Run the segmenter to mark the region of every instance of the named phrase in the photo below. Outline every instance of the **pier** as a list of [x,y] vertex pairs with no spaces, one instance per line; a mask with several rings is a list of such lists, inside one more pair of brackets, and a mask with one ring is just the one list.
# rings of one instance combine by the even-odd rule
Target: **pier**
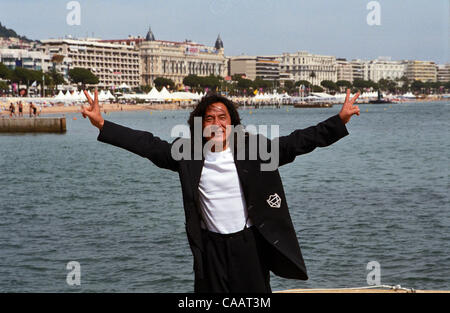
[[295,103],[292,105],[296,108],[324,108],[333,107],[333,103],[329,102],[309,102],[311,103],[303,102],[298,102],[300,103]]
[[30,118],[7,118],[3,117],[5,118],[0,118],[0,133],[66,133],[66,117],[51,117],[47,118],[42,117]]

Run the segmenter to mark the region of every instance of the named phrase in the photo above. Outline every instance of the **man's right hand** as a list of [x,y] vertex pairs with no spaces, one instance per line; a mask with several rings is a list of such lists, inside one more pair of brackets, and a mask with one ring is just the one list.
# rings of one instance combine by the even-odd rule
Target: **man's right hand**
[[96,127],[100,130],[101,130],[104,124],[104,120],[101,114],[98,99],[98,91],[99,90],[95,89],[94,99],[93,101],[89,94],[86,90],[83,91],[90,105],[89,107],[85,107],[83,104],[81,107],[81,112],[84,118],[88,117],[92,125]]

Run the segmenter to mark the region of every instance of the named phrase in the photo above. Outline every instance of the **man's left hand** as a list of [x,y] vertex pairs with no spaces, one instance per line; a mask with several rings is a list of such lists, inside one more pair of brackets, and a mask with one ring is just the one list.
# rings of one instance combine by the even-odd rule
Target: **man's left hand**
[[355,96],[350,99],[350,89],[347,89],[347,93],[345,101],[339,113],[339,115],[344,124],[348,123],[349,122],[351,117],[355,114],[359,116],[360,114],[360,110],[358,106],[354,105],[353,105],[360,94],[359,90]]

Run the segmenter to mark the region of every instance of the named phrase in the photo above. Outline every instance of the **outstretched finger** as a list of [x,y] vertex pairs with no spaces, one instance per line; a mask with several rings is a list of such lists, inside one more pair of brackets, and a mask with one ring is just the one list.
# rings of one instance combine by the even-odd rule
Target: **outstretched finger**
[[98,105],[98,90],[99,89],[95,88],[94,97],[94,103],[97,107]]
[[347,103],[348,99],[349,101],[350,93],[350,89],[347,89],[346,92],[346,97],[344,103]]
[[360,94],[359,90],[353,98],[352,98],[350,102],[351,102],[352,105],[355,101],[356,101]]
[[87,100],[91,106],[93,105],[93,101],[89,94],[86,90],[82,91],[84,92],[85,96],[87,99]]

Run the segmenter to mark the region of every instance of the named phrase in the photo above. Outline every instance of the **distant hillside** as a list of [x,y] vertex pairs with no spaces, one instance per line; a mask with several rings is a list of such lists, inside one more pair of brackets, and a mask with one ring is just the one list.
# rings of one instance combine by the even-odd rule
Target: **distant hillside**
[[1,21],[0,23],[0,37],[13,37],[18,38],[24,41],[28,42],[32,42],[33,41],[29,39],[24,36],[19,36],[14,30],[6,28],[6,27],[1,24]]

